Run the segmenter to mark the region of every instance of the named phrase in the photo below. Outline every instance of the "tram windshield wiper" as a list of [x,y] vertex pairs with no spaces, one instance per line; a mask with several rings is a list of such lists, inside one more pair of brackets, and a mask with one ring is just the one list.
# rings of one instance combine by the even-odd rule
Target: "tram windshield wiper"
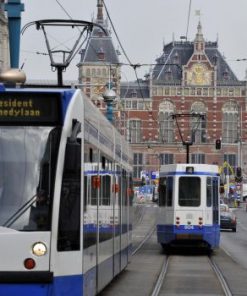
[[37,196],[39,195],[35,194],[24,204],[10,217],[1,225],[4,227],[9,227],[20,217],[36,202],[37,198]]

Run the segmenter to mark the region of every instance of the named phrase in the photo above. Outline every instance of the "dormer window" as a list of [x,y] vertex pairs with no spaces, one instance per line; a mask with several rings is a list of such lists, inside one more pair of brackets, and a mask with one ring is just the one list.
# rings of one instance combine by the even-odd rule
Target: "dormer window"
[[171,81],[172,79],[172,72],[170,68],[165,72],[165,80],[167,81]]
[[219,56],[215,55],[213,57],[213,64],[216,65],[217,63],[218,57]]
[[173,61],[176,65],[179,61],[179,56],[177,52],[176,52],[173,58]]
[[96,31],[96,35],[99,37],[104,37],[105,34],[103,30],[101,29],[97,29]]
[[132,90],[131,95],[132,98],[137,98],[137,91],[136,90]]
[[104,48],[100,48],[97,53],[98,59],[98,60],[102,60],[100,61],[105,60],[105,53],[103,49]]
[[223,73],[223,80],[228,80],[229,78],[229,73],[227,69],[225,69],[225,71]]

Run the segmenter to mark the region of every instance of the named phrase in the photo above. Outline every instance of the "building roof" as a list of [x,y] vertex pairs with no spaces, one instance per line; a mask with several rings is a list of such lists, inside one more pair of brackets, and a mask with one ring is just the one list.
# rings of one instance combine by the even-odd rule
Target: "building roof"
[[[152,75],[153,80],[155,80],[155,83],[170,84],[172,83],[177,84],[181,84],[183,66],[187,65],[194,52],[195,48],[195,42],[199,40],[199,42],[204,42],[205,50],[204,52],[212,66],[217,66],[217,85],[240,85],[244,82],[239,81],[227,63],[223,56],[219,51],[217,42],[205,42],[202,35],[201,31],[201,27],[200,22],[198,26],[198,31],[194,42],[184,41],[174,42],[174,41],[164,46],[162,55],[156,59],[156,64],[153,70]],[[168,74],[170,78],[167,80]]]
[[[81,58],[80,63],[87,64],[87,63],[91,64],[93,63],[97,64],[98,63],[102,65],[102,61],[103,62],[107,64],[119,64],[119,61],[117,53],[112,42],[112,41],[111,37],[106,36],[100,37],[96,37],[96,36],[92,34],[89,39],[85,49],[81,51]],[[99,55],[100,53],[104,54],[104,59],[99,59]]]
[[126,82],[121,82],[121,84],[120,97],[123,99],[132,98],[134,99],[139,98],[146,99],[150,98],[150,94],[149,81],[140,79],[138,81]]
[[89,38],[85,48],[81,50],[81,58],[80,63],[86,64],[89,63],[90,65],[94,63],[102,65],[102,63],[111,64],[119,64],[118,53],[115,49],[111,35],[108,25],[107,20],[104,20],[103,15],[103,5],[101,0],[99,0],[97,5],[98,9],[97,18],[95,21],[96,23],[104,28],[105,32],[98,27],[94,27],[92,32]]

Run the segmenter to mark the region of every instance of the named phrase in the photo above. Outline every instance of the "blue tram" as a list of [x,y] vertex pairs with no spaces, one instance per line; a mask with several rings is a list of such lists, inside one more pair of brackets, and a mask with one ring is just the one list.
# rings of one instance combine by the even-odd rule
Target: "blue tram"
[[25,295],[45,296],[70,295],[94,295],[101,291],[111,280],[125,268],[129,261],[131,248],[131,230],[130,211],[132,200],[132,154],[129,146],[105,117],[80,90],[64,89],[40,89],[14,88],[0,90],[0,265],[0,295],[8,296]]
[[218,166],[214,165],[200,164],[174,164],[170,165],[162,165],[160,169],[159,192],[159,212],[157,226],[157,238],[159,243],[165,248],[169,246],[178,245],[203,246],[211,250],[219,246],[220,236],[219,203],[219,179]]

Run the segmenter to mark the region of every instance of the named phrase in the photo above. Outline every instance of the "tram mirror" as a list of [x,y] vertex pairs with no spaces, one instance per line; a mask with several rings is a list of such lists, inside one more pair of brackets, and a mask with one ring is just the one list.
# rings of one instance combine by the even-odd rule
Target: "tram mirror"
[[66,146],[65,155],[65,157],[64,170],[70,173],[77,173],[81,166],[81,145],[79,141],[72,142],[68,139]]

